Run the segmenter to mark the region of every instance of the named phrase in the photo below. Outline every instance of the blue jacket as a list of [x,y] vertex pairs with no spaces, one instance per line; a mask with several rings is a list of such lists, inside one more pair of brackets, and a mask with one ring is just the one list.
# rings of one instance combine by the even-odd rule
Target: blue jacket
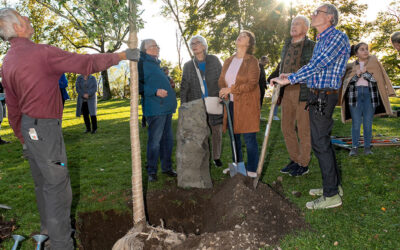
[[68,81],[64,73],[59,80],[59,87],[62,94],[62,96],[63,100],[66,100],[70,99],[70,98],[66,89],[68,86]]
[[[153,57],[144,53],[141,53],[138,70],[139,70],[139,82],[143,82],[144,100],[144,116],[148,116],[165,115],[175,113],[177,105],[176,96],[175,91],[173,90],[167,77],[160,67],[160,60]],[[168,92],[168,96],[164,98],[156,97],[156,93],[158,89],[163,89]]]

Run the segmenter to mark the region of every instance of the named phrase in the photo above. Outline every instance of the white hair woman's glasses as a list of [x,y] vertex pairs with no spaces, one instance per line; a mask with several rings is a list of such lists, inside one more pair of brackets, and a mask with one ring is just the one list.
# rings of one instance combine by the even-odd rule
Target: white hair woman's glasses
[[200,41],[194,41],[190,43],[191,48],[192,47],[202,44],[202,42]]

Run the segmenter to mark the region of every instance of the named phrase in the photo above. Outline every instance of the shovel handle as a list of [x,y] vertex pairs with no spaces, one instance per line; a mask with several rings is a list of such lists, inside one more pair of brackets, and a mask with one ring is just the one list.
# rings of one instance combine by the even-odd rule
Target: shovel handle
[[279,94],[280,86],[279,84],[275,85],[274,86],[271,105],[267,126],[266,127],[264,139],[260,156],[257,169],[257,176],[254,180],[253,185],[254,188],[257,188],[258,182],[260,177],[263,170],[263,166],[265,158],[268,142],[270,131],[271,125],[273,118],[274,111]]
[[229,109],[229,105],[230,101],[229,99],[229,95],[228,94],[228,99],[222,99],[223,103],[225,104],[227,115],[228,125],[231,142],[232,151],[234,156],[234,160],[237,165],[238,160],[237,162],[236,146],[236,142],[235,141],[233,128],[231,116]]

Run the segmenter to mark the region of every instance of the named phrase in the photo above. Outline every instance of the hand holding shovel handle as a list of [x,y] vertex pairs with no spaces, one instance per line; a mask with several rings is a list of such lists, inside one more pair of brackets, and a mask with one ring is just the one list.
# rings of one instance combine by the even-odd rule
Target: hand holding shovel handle
[[258,182],[263,169],[263,166],[267,148],[269,135],[270,133],[270,129],[273,118],[274,111],[279,95],[280,85],[275,83],[272,96],[271,106],[268,121],[268,123],[266,127],[264,140],[263,142],[262,149],[258,164],[257,171],[257,176],[254,180],[253,185],[254,188],[257,188]]

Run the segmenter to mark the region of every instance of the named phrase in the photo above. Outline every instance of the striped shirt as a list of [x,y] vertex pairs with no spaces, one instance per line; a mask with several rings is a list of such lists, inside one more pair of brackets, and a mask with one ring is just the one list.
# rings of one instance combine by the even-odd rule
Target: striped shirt
[[350,55],[350,47],[349,40],[346,34],[338,30],[333,26],[330,27],[317,36],[317,42],[313,52],[313,55],[309,63],[301,68],[295,73],[291,74],[288,78],[292,84],[299,83],[307,83],[307,88],[319,89],[323,89],[327,88],[332,89],[339,89],[341,85],[341,80],[345,73],[346,65]]

